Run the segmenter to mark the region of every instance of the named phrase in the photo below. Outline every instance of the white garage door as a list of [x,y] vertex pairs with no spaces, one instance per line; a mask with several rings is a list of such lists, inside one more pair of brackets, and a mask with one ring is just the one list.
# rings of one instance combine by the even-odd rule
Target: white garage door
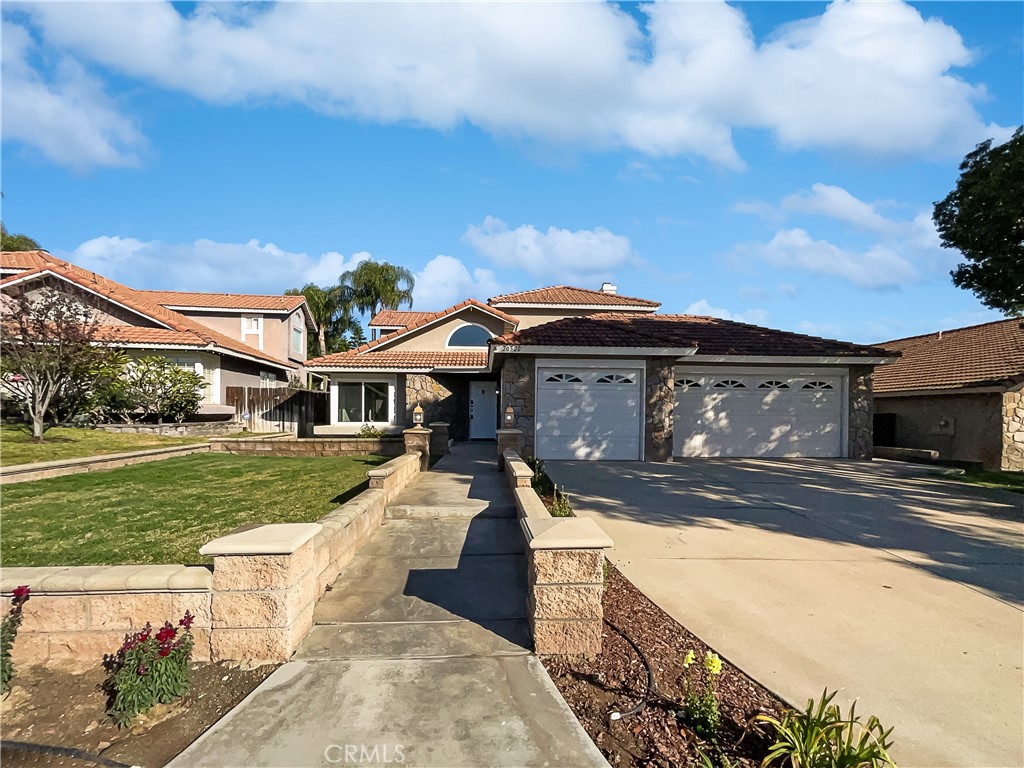
[[787,375],[782,371],[755,374],[725,371],[698,374],[677,368],[675,381],[676,401],[674,413],[674,455],[682,457],[751,456],[780,457],[842,457],[843,392],[842,377],[837,375]]
[[536,454],[539,459],[568,460],[635,460],[640,458],[640,432],[642,420],[641,370],[625,368],[576,368],[540,367],[537,374],[536,431]]

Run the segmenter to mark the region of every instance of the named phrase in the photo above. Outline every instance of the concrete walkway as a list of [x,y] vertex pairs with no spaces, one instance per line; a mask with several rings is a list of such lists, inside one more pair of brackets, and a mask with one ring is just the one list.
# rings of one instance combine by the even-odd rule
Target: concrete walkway
[[626,576],[662,608],[745,671],[799,707],[827,686],[844,702],[859,698],[858,713],[875,714],[894,730],[894,757],[899,766],[987,768],[1024,766],[1024,671],[1024,496],[938,480],[931,470],[892,463],[809,460],[710,459],[673,463],[549,462],[546,471],[569,491],[577,514],[594,518],[616,543],[609,556]]
[[531,654],[526,612],[525,555],[511,494],[494,464],[495,444],[462,444],[410,487],[389,507],[385,523],[317,604],[313,627],[293,660],[276,671],[240,705],[170,764],[174,766],[305,766],[399,764],[407,766],[602,766],[608,765],[564,703],[539,661]]

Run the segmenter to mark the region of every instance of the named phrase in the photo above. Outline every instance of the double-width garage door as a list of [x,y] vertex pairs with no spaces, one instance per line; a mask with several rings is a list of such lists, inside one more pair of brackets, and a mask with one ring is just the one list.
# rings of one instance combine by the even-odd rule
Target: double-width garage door
[[538,458],[556,460],[636,460],[640,458],[643,417],[641,392],[642,370],[626,368],[582,368],[539,367],[537,374],[536,423],[536,441],[535,452]]
[[724,370],[707,373],[687,372],[685,368],[677,368],[675,384],[676,398],[673,429],[674,455],[679,457],[752,456],[779,457],[842,457],[843,392],[842,377],[834,375],[787,375],[784,369],[755,374]]

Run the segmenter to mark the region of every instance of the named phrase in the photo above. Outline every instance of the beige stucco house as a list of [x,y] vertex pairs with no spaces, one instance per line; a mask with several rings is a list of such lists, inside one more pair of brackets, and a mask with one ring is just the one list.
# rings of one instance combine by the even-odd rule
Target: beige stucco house
[[52,256],[44,251],[0,252],[0,291],[38,290],[44,286],[73,292],[87,302],[101,323],[103,336],[135,357],[157,354],[196,371],[207,380],[202,413],[222,412],[227,386],[273,387],[286,385],[290,377],[303,375],[307,334],[316,330],[304,297],[136,290]]
[[669,460],[673,457],[712,456],[809,456],[869,458],[872,453],[872,371],[893,357],[890,351],[707,317],[657,314],[659,303],[620,295],[607,283],[599,290],[554,286],[495,297],[485,303],[471,299],[439,312],[382,311],[369,324],[382,335],[356,349],[310,360],[307,369],[330,377],[330,423],[320,433],[352,433],[366,423],[394,431],[411,424],[414,407],[423,406],[427,421],[447,421],[455,439],[493,439],[501,415],[511,408],[515,425],[524,431],[528,453],[543,459]]
[[885,342],[882,346],[902,352],[899,360],[878,370],[875,380],[878,444],[937,451],[941,460],[981,463],[985,468],[1024,472],[1024,327],[1020,318],[1006,320]]

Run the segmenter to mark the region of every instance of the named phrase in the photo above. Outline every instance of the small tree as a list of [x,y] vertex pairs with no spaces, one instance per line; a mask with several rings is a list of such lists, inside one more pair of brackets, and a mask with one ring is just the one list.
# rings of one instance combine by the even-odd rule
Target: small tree
[[9,233],[4,224],[0,221],[0,250],[7,251],[29,251],[42,249],[39,243],[29,236],[22,234],[13,234]]
[[956,188],[934,206],[933,217],[944,247],[960,250],[966,261],[950,273],[956,286],[973,291],[985,305],[1011,315],[1024,315],[1024,181],[1024,125],[1007,142],[993,148],[991,139],[980,144],[962,162]]
[[166,417],[180,422],[197,412],[202,401],[202,390],[205,385],[204,379],[196,373],[182,368],[162,357],[148,356],[137,359],[127,366],[124,377],[129,396],[149,415],[155,415],[159,424]]
[[77,388],[89,388],[106,373],[113,350],[97,339],[98,324],[91,310],[77,294],[45,287],[33,295],[20,288],[4,295],[2,308],[3,334],[0,343],[0,381],[7,392],[22,401],[31,423],[34,442],[42,442],[51,406]]

